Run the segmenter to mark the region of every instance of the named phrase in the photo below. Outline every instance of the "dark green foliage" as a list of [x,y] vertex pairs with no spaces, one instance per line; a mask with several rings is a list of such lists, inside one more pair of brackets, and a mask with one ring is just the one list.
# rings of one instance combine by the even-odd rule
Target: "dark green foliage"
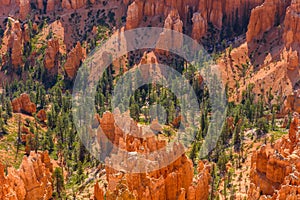
[[58,168],[55,168],[53,175],[53,180],[55,188],[55,193],[54,191],[53,196],[57,198],[62,199],[63,195],[64,196],[63,192],[64,193],[65,186],[64,185],[64,180],[63,173],[61,168],[57,167]]
[[269,124],[266,118],[262,117],[263,118],[259,118],[257,121],[257,125],[256,123],[257,129],[257,135],[260,136],[264,135],[264,134],[268,133],[269,129]]

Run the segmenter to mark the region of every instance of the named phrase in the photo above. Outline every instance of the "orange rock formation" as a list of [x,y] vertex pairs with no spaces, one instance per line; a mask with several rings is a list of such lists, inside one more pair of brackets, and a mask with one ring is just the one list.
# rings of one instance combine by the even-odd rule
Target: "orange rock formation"
[[250,187],[248,193],[248,200],[261,199],[277,199],[281,200],[286,199],[299,199],[300,197],[299,187],[300,169],[300,159],[299,148],[298,141],[299,143],[298,128],[298,115],[294,117],[294,118],[290,128],[289,135],[284,136],[275,143],[274,149],[269,149],[265,146],[261,147],[258,151],[254,152],[252,157],[250,178],[251,182]]
[[19,113],[32,114],[36,112],[36,106],[35,104],[31,102],[29,95],[25,93],[22,93],[19,98],[15,98],[12,102],[13,112]]
[[[210,170],[210,166],[201,161],[198,163],[198,175],[194,178],[194,171],[192,161],[187,158],[186,155],[182,155],[169,165],[153,171],[150,170],[146,173],[124,173],[120,171],[117,171],[106,164],[106,175],[108,184],[106,194],[106,199],[111,199],[111,200],[119,198],[128,199],[179,199],[185,199],[194,200],[207,199],[209,194]],[[116,124],[114,117],[111,113],[107,112],[103,114],[103,118],[98,120],[103,131],[110,139],[114,144],[118,144],[119,148],[125,149],[130,152],[149,152],[157,150],[165,146],[166,145],[165,141],[158,141],[155,136],[144,139],[134,137],[135,133],[132,135],[126,135],[120,130]],[[95,199],[102,199],[104,187],[102,190],[96,182],[95,189]],[[177,155],[173,151],[161,156],[169,160],[172,155]],[[130,129],[134,132],[139,129],[136,124],[132,122],[130,125]],[[116,161],[117,157],[106,158],[106,163]],[[173,149],[179,152],[182,146],[178,144],[173,144],[177,147]],[[134,160],[126,165],[133,165],[132,167],[137,164]],[[129,120],[125,119],[123,123],[128,123]],[[102,141],[101,137],[99,140]]]
[[293,94],[287,96],[287,97],[284,103],[283,113],[287,114],[289,112],[295,112],[300,113],[300,90],[297,90],[293,92]]
[[47,49],[45,53],[45,57],[44,64],[46,69],[50,71],[55,65],[55,60],[56,62],[57,55],[59,51],[59,44],[58,39],[52,39],[48,41]]
[[85,57],[84,50],[79,42],[77,42],[77,44],[69,53],[67,57],[67,60],[65,64],[64,63],[64,68],[68,77],[72,79],[73,79],[77,71],[80,66],[82,61]]
[[50,199],[52,195],[53,186],[52,185],[52,177],[51,173],[52,169],[52,164],[50,163],[50,159],[47,152],[37,154],[31,151],[30,156],[24,156],[20,167],[17,171],[13,167],[8,168],[8,172],[6,176],[4,173],[5,167],[0,163],[0,199],[8,199],[29,200],[46,199]]

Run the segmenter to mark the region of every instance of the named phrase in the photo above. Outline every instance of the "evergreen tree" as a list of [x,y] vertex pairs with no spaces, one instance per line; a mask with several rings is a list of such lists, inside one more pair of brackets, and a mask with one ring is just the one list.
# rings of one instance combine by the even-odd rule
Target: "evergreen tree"
[[64,187],[64,179],[63,175],[62,170],[60,167],[56,167],[58,168],[55,168],[53,175],[53,177],[55,189],[56,194],[58,198],[62,198],[63,197]]

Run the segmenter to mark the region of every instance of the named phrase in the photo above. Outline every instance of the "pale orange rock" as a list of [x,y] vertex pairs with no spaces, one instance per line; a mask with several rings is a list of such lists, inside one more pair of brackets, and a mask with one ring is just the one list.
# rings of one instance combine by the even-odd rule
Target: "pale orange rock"
[[141,16],[142,17],[140,13],[142,12],[139,7],[138,3],[134,2],[133,3],[129,5],[127,12],[126,23],[126,29],[128,30],[132,29],[137,28],[141,20]]
[[296,51],[292,51],[292,49],[290,49],[289,53],[288,51],[287,60],[287,69],[293,71],[299,68],[299,55],[298,51],[294,50]]
[[86,4],[86,0],[63,0],[62,3],[62,7],[66,9],[78,9],[84,7]]
[[24,31],[22,31],[22,35],[23,43],[26,43],[30,41],[30,35],[29,28],[28,24],[25,24],[24,27]]
[[55,0],[48,0],[47,3],[47,8],[46,9],[47,13],[51,12],[55,10],[55,6],[56,2]]
[[198,168],[197,170],[199,174],[197,176],[194,185],[190,186],[189,189],[187,196],[187,199],[190,200],[197,200],[208,199],[209,195],[209,191],[210,179],[211,178],[210,173],[210,167],[206,165],[204,165],[204,163],[200,161],[198,164]]
[[43,0],[37,0],[37,7],[39,10],[43,10],[44,8]]
[[69,9],[71,9],[72,8],[71,3],[69,0],[63,0],[62,3],[62,8]]
[[29,95],[25,93],[22,93],[19,98],[15,98],[12,102],[13,112],[20,113],[31,114],[31,115],[36,112],[36,106],[35,104],[31,102]]
[[28,0],[19,0],[19,4],[20,10],[19,9],[20,15],[20,19],[22,20],[26,20],[26,19],[30,13],[31,9],[30,1]]
[[250,20],[248,25],[247,38],[247,42],[251,42],[255,39],[261,39],[264,33],[271,29],[274,25],[275,21],[276,9],[276,5],[275,0],[266,0],[262,5],[257,7],[251,11],[251,15]]
[[99,186],[98,182],[97,182],[94,187],[94,199],[97,200],[104,200],[104,192],[103,191]]
[[[224,26],[228,27],[232,27],[237,24],[245,26],[245,20],[249,19],[251,9],[263,3],[263,0],[222,0],[218,1],[206,0],[202,0],[198,1],[194,0],[185,1],[181,0],[168,0],[164,1],[144,0],[135,0],[128,6],[126,24],[126,29],[130,29],[137,28],[141,23],[144,27],[144,20],[160,17],[160,23],[167,20],[168,16],[172,10],[177,10],[179,17],[184,25],[190,24],[191,17],[195,16],[194,21],[195,27],[192,27],[195,39],[204,36],[207,30],[207,24],[211,23],[215,29],[221,30]],[[125,5],[128,5],[130,1],[123,1]],[[202,17],[200,19],[198,14]],[[180,24],[178,24],[179,28]]]
[[300,114],[300,90],[296,90],[290,95],[288,95],[284,103],[284,107],[282,112],[285,114],[289,113],[290,112],[298,112],[296,113]]
[[11,1],[12,0],[1,0],[0,2],[0,6],[1,5],[7,6],[10,5]]
[[151,130],[152,130],[156,133],[158,133],[162,131],[162,126],[160,125],[158,120],[156,119],[155,119],[151,122],[150,126]]
[[160,52],[167,55],[170,54],[167,52],[161,52],[159,49],[169,47],[170,50],[174,49],[173,50],[182,48],[183,44],[183,36],[179,33],[182,33],[183,29],[183,23],[180,18],[178,11],[179,10],[173,9],[169,12],[169,13],[164,23],[164,27],[165,29],[169,29],[175,31],[175,33],[165,30],[160,34],[159,40],[157,46],[158,49],[155,51]]

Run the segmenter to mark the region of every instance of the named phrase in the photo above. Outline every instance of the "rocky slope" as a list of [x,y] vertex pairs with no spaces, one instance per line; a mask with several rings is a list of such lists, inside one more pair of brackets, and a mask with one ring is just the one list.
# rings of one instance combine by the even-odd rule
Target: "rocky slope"
[[51,198],[53,189],[52,184],[52,175],[51,175],[53,168],[49,157],[47,152],[37,153],[31,152],[29,156],[24,156],[20,167],[17,171],[13,168],[8,168],[7,175],[4,174],[5,168],[1,163],[0,166],[0,199],[23,200],[33,200],[44,199],[46,200]]
[[298,115],[294,117],[288,135],[283,137],[277,141],[272,149],[269,149],[263,146],[253,154],[252,159],[250,177],[251,182],[248,193],[248,199],[252,200],[257,199],[277,199],[281,200],[286,199],[300,199],[299,183],[300,173],[300,164],[299,144],[299,135],[298,130],[299,122]]

